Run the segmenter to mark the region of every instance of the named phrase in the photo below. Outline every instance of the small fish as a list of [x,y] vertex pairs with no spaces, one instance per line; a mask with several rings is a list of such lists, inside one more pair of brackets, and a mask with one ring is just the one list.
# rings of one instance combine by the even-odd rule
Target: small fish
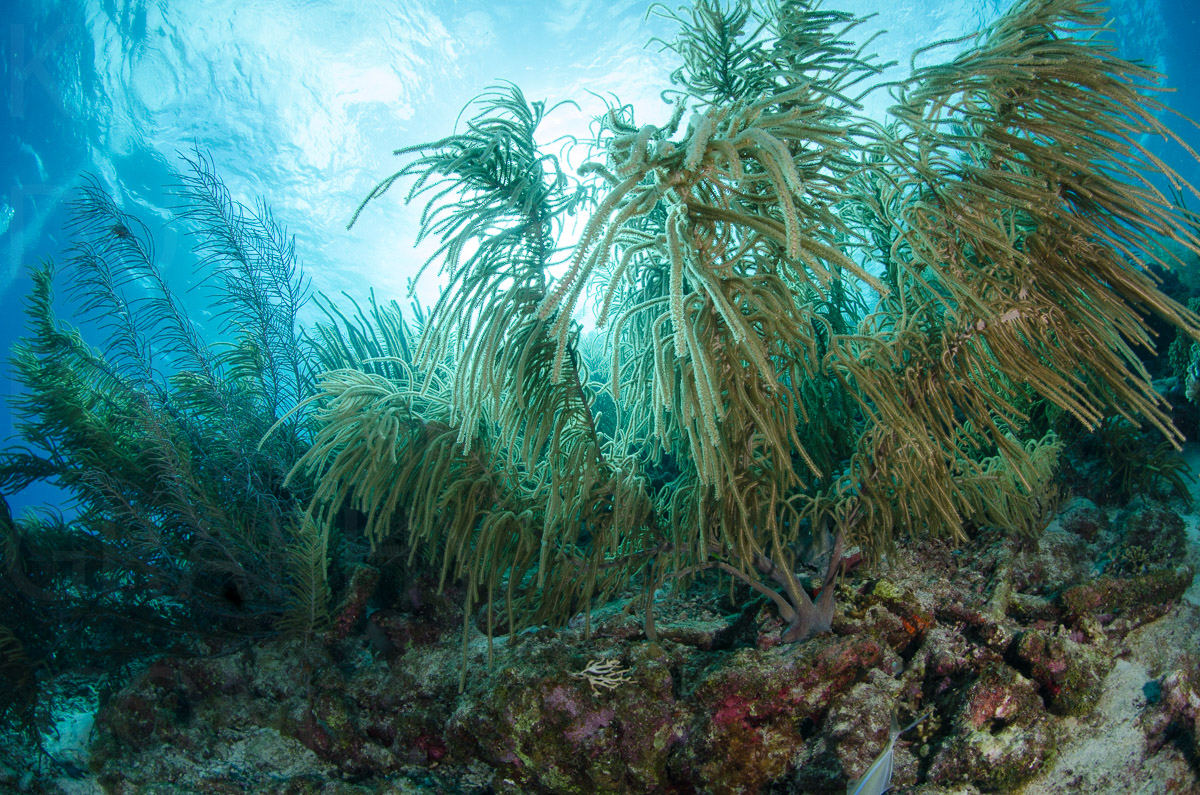
[[890,738],[884,750],[876,759],[861,778],[849,785],[847,791],[848,795],[881,795],[890,789],[893,770],[893,761],[894,745],[899,736],[911,729],[932,713],[927,711],[902,729],[898,725],[895,714],[892,715],[891,722]]

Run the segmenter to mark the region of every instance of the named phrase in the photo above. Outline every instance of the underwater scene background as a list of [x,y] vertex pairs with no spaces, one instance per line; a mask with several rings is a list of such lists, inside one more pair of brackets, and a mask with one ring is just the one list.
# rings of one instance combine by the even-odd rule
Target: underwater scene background
[[[589,121],[609,91],[652,117],[670,113],[658,96],[674,61],[649,39],[669,33],[671,24],[647,12],[647,2],[469,3],[299,3],[37,2],[7,3],[0,12],[5,31],[3,73],[7,106],[0,124],[0,227],[0,304],[16,309],[29,289],[28,265],[65,249],[66,201],[84,173],[96,174],[128,209],[143,208],[150,219],[166,219],[170,199],[163,192],[180,166],[179,154],[197,150],[210,154],[234,197],[247,204],[263,196],[292,235],[315,289],[365,299],[368,285],[385,297],[401,297],[432,246],[413,249],[417,215],[403,207],[365,217],[354,232],[344,226],[364,194],[391,165],[393,150],[448,133],[466,102],[495,80],[513,80],[532,99],[578,102],[581,109],[563,108],[539,128],[547,141],[568,133],[585,137]],[[1194,119],[1200,110],[1200,89],[1190,77],[1200,66],[1194,43],[1200,30],[1196,9],[1189,0],[1120,0],[1109,4],[1120,53],[1164,73],[1168,106]],[[884,31],[873,49],[903,73],[912,48],[972,32],[997,17],[1010,4],[1001,0],[945,0],[896,4],[849,0],[837,7],[871,19],[853,34],[857,40]],[[186,291],[195,258],[166,223],[156,234],[157,253],[169,275]],[[0,318],[0,347],[7,351],[24,327],[15,310]],[[417,286],[423,304],[431,304],[438,290],[436,277]],[[1193,184],[1200,176],[1196,164],[1167,153]],[[45,501],[34,489],[13,505],[35,505]],[[889,102],[881,93],[871,109],[880,114]],[[203,302],[185,291],[182,298],[200,310]],[[4,435],[12,432],[11,416],[2,411]],[[17,387],[5,378],[5,395]]]
[[4,112],[0,136],[0,346],[6,353],[0,451],[0,792],[599,792],[1200,792],[1200,521],[1193,464],[1200,460],[1200,128],[1200,8],[1188,0],[869,2],[237,3],[233,2],[11,3],[0,9]]
[[[344,227],[364,194],[391,165],[393,150],[449,132],[464,105],[483,87],[501,79],[516,82],[531,99],[580,104],[560,110],[538,129],[547,142],[567,133],[586,138],[589,121],[603,107],[599,95],[611,93],[651,114],[670,114],[658,95],[674,63],[650,38],[668,33],[671,24],[646,12],[650,3],[430,3],[329,5],[317,3],[58,3],[38,1],[7,4],[3,10],[7,111],[0,126],[2,266],[0,296],[4,306],[17,308],[29,288],[28,265],[65,249],[66,203],[84,173],[95,174],[129,209],[144,208],[149,218],[165,221],[156,239],[158,259],[184,292],[191,284],[194,255],[166,221],[170,199],[164,190],[180,167],[180,154],[198,150],[211,156],[234,197],[246,204],[263,197],[293,236],[315,290],[365,299],[368,285],[386,297],[401,296],[433,246],[415,247],[416,214],[404,208],[364,218],[355,232]],[[1192,118],[1200,108],[1200,88],[1183,76],[1196,73],[1197,13],[1189,0],[1122,0],[1109,5],[1120,52],[1165,74],[1166,105]],[[900,76],[914,47],[971,33],[996,18],[1010,4],[997,0],[889,4],[850,0],[838,8],[872,18],[853,33],[857,40],[884,33],[871,49],[897,64],[886,77]],[[23,330],[19,312],[0,319],[0,346],[7,350]],[[439,288],[436,276],[416,286],[423,304],[432,304]],[[1168,152],[1186,180],[1196,182],[1196,164]],[[889,102],[881,92],[867,107],[880,116]],[[44,501],[34,490],[13,503],[32,506]],[[203,317],[202,301],[186,291],[183,298]],[[0,430],[11,434],[12,420],[6,411]],[[5,395],[17,388],[5,378]]]

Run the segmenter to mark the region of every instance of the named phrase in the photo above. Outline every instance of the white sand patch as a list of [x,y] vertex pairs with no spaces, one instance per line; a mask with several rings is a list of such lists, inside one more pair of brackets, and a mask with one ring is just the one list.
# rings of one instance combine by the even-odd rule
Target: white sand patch
[[[1200,781],[1181,752],[1172,743],[1153,749],[1144,731],[1142,718],[1148,708],[1145,685],[1175,668],[1182,654],[1200,649],[1200,577],[1196,577],[1178,605],[1162,618],[1132,632],[1124,640],[1125,651],[1105,681],[1101,699],[1093,713],[1082,720],[1067,719],[1062,725],[1060,752],[1052,764],[1024,788],[1025,795],[1076,793],[1092,795],[1155,795],[1166,793],[1200,792]],[[1188,542],[1186,562],[1200,573],[1200,513],[1182,513]],[[1192,512],[1200,505],[1200,444],[1188,443],[1181,454],[1197,478],[1188,484],[1194,502]]]
[[1129,653],[1118,661],[1104,683],[1103,693],[1093,713],[1084,719],[1066,719],[1061,725],[1061,750],[1051,765],[1024,788],[1025,795],[1076,793],[1094,795],[1152,795],[1200,791],[1200,782],[1181,751],[1170,743],[1154,749],[1144,731],[1142,719],[1149,706],[1144,686],[1174,667],[1182,653],[1195,649],[1200,638],[1200,608],[1183,603],[1162,618],[1132,632],[1124,641]]
[[1083,721],[1069,720],[1062,726],[1063,734],[1072,737],[1072,741],[1059,755],[1051,769],[1027,786],[1026,792],[1092,792],[1096,793],[1139,792],[1151,793],[1158,790],[1140,788],[1139,773],[1143,769],[1146,755],[1145,737],[1135,724],[1146,702],[1142,689],[1148,677],[1144,667],[1120,659],[1106,681],[1102,697],[1094,713]]
[[[1148,701],[1148,692],[1157,697],[1157,680],[1180,667],[1182,655],[1200,651],[1200,577],[1196,576],[1180,601],[1166,615],[1129,633],[1112,648],[1118,660],[1105,680],[1096,708],[1084,718],[1063,718],[1054,726],[1058,752],[1042,772],[1015,792],[1024,795],[1200,795],[1200,778],[1176,743],[1164,743],[1155,730],[1163,728],[1161,709]],[[1184,521],[1187,543],[1186,559],[1172,564],[1188,564],[1200,576],[1200,462],[1200,443],[1187,443],[1181,453],[1197,479],[1187,483],[1194,502],[1190,507],[1178,502],[1170,506]],[[972,786],[943,787],[925,783],[912,791],[932,795],[964,795],[978,792]],[[1106,509],[1109,521],[1116,528],[1128,507]],[[1043,539],[1063,530],[1058,516],[1046,529]]]

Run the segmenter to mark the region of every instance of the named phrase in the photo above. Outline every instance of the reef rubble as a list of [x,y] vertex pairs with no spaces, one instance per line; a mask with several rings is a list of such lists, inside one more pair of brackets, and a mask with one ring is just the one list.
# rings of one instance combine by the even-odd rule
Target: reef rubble
[[[1200,790],[1200,606],[1191,601],[1197,517],[1148,501],[1124,510],[1105,510],[1080,498],[1066,503],[1037,540],[981,531],[965,546],[936,541],[907,541],[877,567],[860,567],[837,582],[839,611],[831,632],[798,645],[779,643],[780,620],[767,601],[696,584],[683,593],[659,592],[655,605],[657,640],[647,640],[638,610],[617,601],[560,630],[545,628],[491,642],[475,628],[466,650],[467,688],[458,691],[462,624],[454,591],[439,595],[432,581],[409,581],[387,600],[374,573],[358,574],[332,630],[322,638],[245,644],[198,659],[156,659],[95,715],[86,765],[40,781],[46,792],[171,793],[279,792],[284,793],[834,793],[866,769],[886,742],[893,712],[905,721],[927,710],[931,715],[895,745],[893,791],[931,794],[990,792],[1192,792]],[[1154,548],[1157,557],[1128,550]]]

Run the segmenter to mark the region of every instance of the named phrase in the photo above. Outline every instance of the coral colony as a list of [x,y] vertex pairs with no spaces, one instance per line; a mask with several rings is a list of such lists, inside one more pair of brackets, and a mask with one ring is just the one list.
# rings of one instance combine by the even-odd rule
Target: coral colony
[[[420,234],[437,248],[425,266],[447,285],[434,306],[344,305],[310,292],[291,243],[266,206],[234,203],[205,155],[189,156],[174,193],[219,321],[216,330],[192,322],[156,259],[150,230],[92,180],[77,193],[66,258],[34,268],[27,337],[13,352],[20,440],[0,457],[0,485],[9,494],[39,480],[67,489],[77,511],[0,517],[0,708],[16,747],[34,748],[59,718],[69,671],[105,667],[88,766],[111,793],[170,779],[186,791],[250,791],[286,780],[296,793],[408,784],[442,792],[833,792],[882,792],[896,780],[1012,788],[1051,763],[1060,720],[1093,709],[1121,637],[1165,613],[1190,585],[1182,520],[1168,505],[1189,495],[1178,447],[1200,355],[1200,318],[1162,277],[1200,258],[1197,220],[1178,199],[1190,190],[1147,146],[1151,137],[1180,143],[1158,118],[1153,73],[1116,57],[1098,7],[1081,0],[1024,0],[972,41],[928,46],[905,81],[878,86],[884,64],[848,39],[859,19],[800,0],[701,2],[660,13],[679,28],[664,46],[678,58],[664,113],[611,102],[577,173],[534,141],[550,107],[508,83],[487,88],[467,107],[461,132],[397,152],[401,164],[354,213],[392,213],[390,188],[423,206]],[[1200,678],[1193,659],[1156,690],[1159,722],[1197,734],[1187,706]],[[892,92],[885,120],[861,111],[868,92]],[[559,244],[568,217],[585,219],[577,243]],[[1096,505],[1137,495],[1141,506],[1119,514]],[[586,335],[574,318],[587,307],[599,329]],[[325,319],[302,328],[306,307]]]

